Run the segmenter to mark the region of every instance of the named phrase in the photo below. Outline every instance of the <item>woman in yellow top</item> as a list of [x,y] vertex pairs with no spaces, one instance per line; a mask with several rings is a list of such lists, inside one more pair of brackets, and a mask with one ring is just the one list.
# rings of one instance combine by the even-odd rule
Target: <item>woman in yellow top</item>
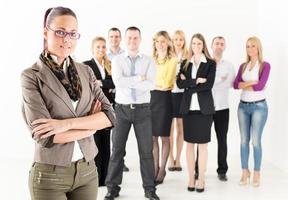
[[[153,56],[155,60],[156,64],[156,83],[155,90],[151,92],[151,106],[152,118],[153,140],[153,151],[155,171],[155,184],[162,184],[166,174],[165,170],[170,150],[170,131],[172,120],[172,102],[171,91],[173,88],[176,77],[177,58],[174,56],[171,39],[166,31],[159,31],[155,36],[153,40]],[[162,142],[161,164],[159,166],[159,149],[158,138],[160,135]]]

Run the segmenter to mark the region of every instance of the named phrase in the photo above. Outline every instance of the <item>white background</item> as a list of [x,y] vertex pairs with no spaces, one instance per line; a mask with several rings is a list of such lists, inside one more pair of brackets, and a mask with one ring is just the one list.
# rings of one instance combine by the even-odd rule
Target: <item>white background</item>
[[[78,43],[75,55],[77,61],[81,62],[90,58],[90,43],[93,37],[100,36],[107,38],[108,29],[115,26],[120,28],[123,33],[128,26],[134,25],[139,27],[142,32],[142,41],[141,50],[145,53],[151,55],[152,37],[158,30],[166,30],[172,35],[176,29],[182,29],[186,34],[188,43],[193,33],[199,32],[204,35],[209,46],[214,36],[222,35],[226,38],[227,48],[224,55],[226,59],[232,62],[236,72],[238,67],[245,59],[245,43],[248,37],[254,35],[260,37],[263,45],[265,60],[271,63],[271,72],[266,91],[269,110],[268,120],[263,135],[263,159],[271,163],[279,169],[288,172],[288,108],[287,104],[288,94],[288,86],[286,82],[288,75],[288,29],[287,25],[288,13],[284,1],[278,0],[271,1],[265,0],[244,0],[240,1],[224,0],[177,0],[171,1],[165,0],[151,0],[139,1],[131,0],[113,1],[109,0],[103,1],[39,1],[35,0],[17,1],[13,0],[7,1],[0,0],[0,56],[1,60],[0,69],[0,118],[1,128],[0,153],[1,163],[15,162],[28,172],[28,163],[32,162],[34,149],[33,142],[21,116],[21,96],[20,75],[22,70],[29,67],[35,62],[42,50],[43,38],[43,17],[45,10],[49,7],[62,5],[72,8],[78,17],[81,38]],[[230,98],[231,105],[230,114],[230,126],[228,139],[229,151],[229,159],[239,158],[240,139],[236,114],[240,91],[232,91]],[[215,136],[209,146],[210,153],[216,151]],[[133,155],[136,151],[128,151],[127,156]],[[2,172],[0,177],[10,177]],[[6,174],[11,173],[8,166]],[[136,144],[128,148],[136,148]],[[18,180],[22,183],[27,180]]]

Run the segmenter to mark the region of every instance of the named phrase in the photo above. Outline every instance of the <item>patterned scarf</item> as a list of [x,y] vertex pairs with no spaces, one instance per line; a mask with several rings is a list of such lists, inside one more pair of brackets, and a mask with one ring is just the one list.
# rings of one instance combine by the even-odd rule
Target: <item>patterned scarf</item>
[[40,56],[40,60],[50,68],[50,69],[62,84],[66,90],[72,100],[75,101],[79,100],[81,96],[82,90],[80,79],[78,74],[74,63],[71,57],[67,58],[69,62],[69,66],[67,66],[67,77],[65,74],[63,70],[63,66],[61,66],[54,62],[51,56],[48,52],[44,50],[41,54]]

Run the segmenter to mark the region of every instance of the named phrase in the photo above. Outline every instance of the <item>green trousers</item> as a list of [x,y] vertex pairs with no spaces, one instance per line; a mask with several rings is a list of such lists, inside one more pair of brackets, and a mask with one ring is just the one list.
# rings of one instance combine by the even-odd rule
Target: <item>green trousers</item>
[[82,159],[72,163],[70,167],[65,167],[54,165],[45,164],[39,163],[34,163],[30,171],[29,178],[29,187],[32,200],[97,200],[98,184],[98,175],[94,161],[86,162]]

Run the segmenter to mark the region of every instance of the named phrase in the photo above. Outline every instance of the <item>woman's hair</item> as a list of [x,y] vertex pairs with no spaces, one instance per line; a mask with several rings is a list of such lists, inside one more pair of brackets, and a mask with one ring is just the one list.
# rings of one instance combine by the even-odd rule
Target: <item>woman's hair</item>
[[194,38],[196,38],[202,41],[203,45],[202,53],[204,54],[206,58],[212,59],[209,53],[205,39],[203,35],[199,33],[197,33],[193,35],[191,39],[189,47],[189,51],[188,55],[184,68],[184,70],[187,70],[187,68],[192,57],[193,57],[194,53],[192,50],[192,42]]
[[187,59],[188,55],[188,51],[186,41],[185,35],[183,31],[181,30],[176,30],[173,36],[172,41],[173,46],[173,50],[176,54],[176,52],[174,44],[174,39],[178,36],[182,38],[184,42],[182,49],[183,55],[182,54],[183,59]]
[[[104,67],[108,73],[110,76],[111,74],[111,63],[109,59],[108,60],[106,53],[103,58],[103,61]],[[102,41],[106,44],[106,41],[104,37],[96,37],[92,40],[92,44],[91,46],[92,54],[94,50],[94,45],[97,43],[95,42]]]
[[[247,45],[247,43],[251,41],[254,42],[255,42],[258,52],[258,60],[260,68],[259,73],[261,73],[263,68],[264,58],[263,60],[262,46],[261,42],[259,38],[255,36],[251,36],[253,37],[249,37],[246,42],[246,47]],[[246,68],[248,64],[251,60],[250,56],[248,54],[246,50],[246,62],[245,62],[242,70],[242,74]]]
[[156,42],[159,37],[162,36],[167,40],[168,46],[167,50],[167,54],[166,58],[170,59],[171,58],[174,56],[174,53],[172,45],[172,41],[168,33],[166,32],[168,31],[160,31],[158,32],[157,32],[153,39],[153,57],[157,62],[158,57],[158,53],[156,47]]
[[[76,15],[70,8],[62,7],[54,7],[46,10],[44,17],[44,21],[43,26],[44,28],[49,27],[52,22],[56,17],[61,16],[67,15],[70,16],[75,17],[73,18],[77,19]],[[44,50],[47,46],[45,38],[44,39]]]

